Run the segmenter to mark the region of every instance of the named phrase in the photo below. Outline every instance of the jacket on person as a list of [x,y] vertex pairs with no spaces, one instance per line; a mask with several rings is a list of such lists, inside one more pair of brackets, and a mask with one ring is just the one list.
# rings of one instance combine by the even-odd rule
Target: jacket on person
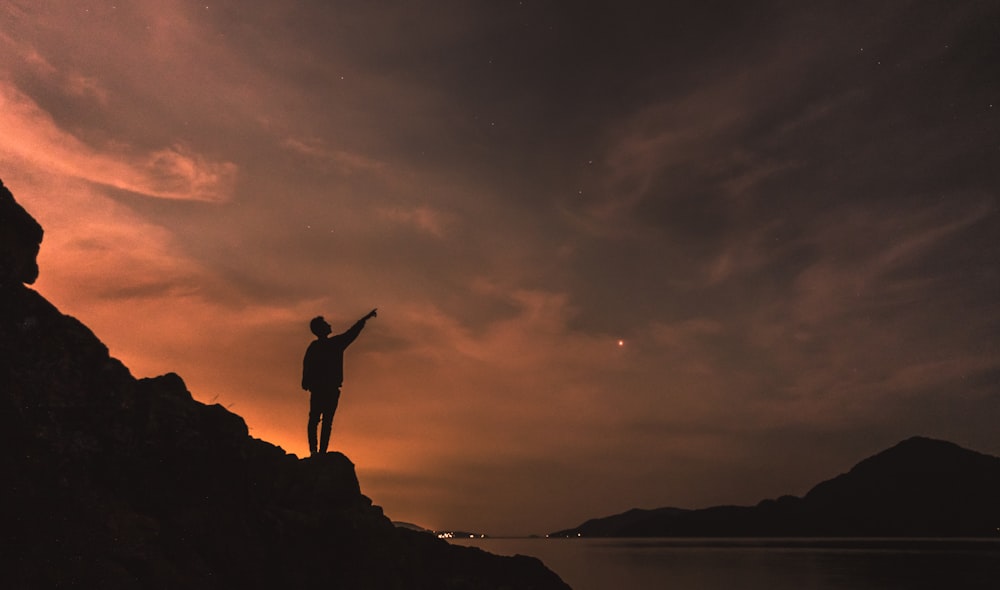
[[326,338],[319,338],[313,341],[307,349],[303,362],[302,389],[311,391],[320,389],[339,388],[343,383],[343,361],[344,351],[357,337],[360,333],[364,323],[359,321],[344,333]]

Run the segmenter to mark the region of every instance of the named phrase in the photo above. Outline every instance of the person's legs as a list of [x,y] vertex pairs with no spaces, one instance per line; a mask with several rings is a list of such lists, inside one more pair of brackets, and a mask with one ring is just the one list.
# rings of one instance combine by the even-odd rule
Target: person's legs
[[310,451],[310,455],[316,454],[318,449],[317,442],[317,430],[323,411],[323,407],[322,400],[323,396],[321,392],[311,392],[310,403],[310,408],[307,429],[308,439]]
[[323,411],[322,425],[319,444],[319,453],[326,453],[331,435],[333,418],[337,408],[339,400],[339,390],[334,390],[326,401]]

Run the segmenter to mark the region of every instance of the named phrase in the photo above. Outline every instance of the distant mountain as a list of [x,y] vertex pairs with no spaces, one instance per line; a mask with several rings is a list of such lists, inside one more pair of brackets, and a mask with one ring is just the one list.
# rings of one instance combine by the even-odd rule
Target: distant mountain
[[818,484],[803,497],[784,496],[774,500],[765,500],[754,506],[721,506],[696,510],[673,508],[646,510],[634,509],[621,514],[590,520],[576,527],[551,533],[555,537],[594,536],[598,537],[701,536],[825,536],[976,537],[1000,535],[1000,458],[982,454],[945,441],[915,436],[860,462],[848,472]]
[[300,460],[273,445],[250,437],[245,420],[221,406],[197,403],[177,374],[136,380],[85,325],[61,312],[28,286],[39,275],[36,259],[44,232],[0,182],[0,530],[3,564],[0,587],[17,590],[30,588],[257,589],[319,587],[381,589],[494,589],[509,588],[564,589],[568,587],[536,559],[524,556],[500,557],[477,549],[452,545],[431,535],[395,527],[361,492],[352,462],[340,452]]

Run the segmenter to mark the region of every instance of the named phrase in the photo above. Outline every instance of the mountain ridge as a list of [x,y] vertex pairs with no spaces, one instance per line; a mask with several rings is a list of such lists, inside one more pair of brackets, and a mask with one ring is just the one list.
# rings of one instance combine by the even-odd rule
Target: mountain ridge
[[849,471],[817,484],[802,497],[788,495],[762,501],[754,506],[717,506],[701,509],[661,508],[648,510],[638,509],[586,521],[579,526],[550,533],[554,537],[597,536],[601,537],[700,536],[766,537],[843,536],[932,537],[992,537],[1000,534],[1000,458],[963,448],[954,443],[920,436],[914,436],[857,463]]

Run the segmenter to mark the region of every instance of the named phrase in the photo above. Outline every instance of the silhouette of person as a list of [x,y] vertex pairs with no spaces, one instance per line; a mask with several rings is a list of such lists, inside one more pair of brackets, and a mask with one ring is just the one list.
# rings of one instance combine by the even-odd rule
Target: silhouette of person
[[[310,447],[310,454],[326,453],[329,442],[334,414],[338,405],[343,378],[343,365],[344,351],[357,337],[364,327],[368,319],[376,317],[376,309],[374,309],[341,334],[331,337],[331,326],[322,316],[318,316],[310,321],[310,329],[317,339],[310,344],[304,356],[303,365],[302,388],[311,392],[308,423],[308,439]],[[319,440],[317,446],[317,427],[323,421]]]

